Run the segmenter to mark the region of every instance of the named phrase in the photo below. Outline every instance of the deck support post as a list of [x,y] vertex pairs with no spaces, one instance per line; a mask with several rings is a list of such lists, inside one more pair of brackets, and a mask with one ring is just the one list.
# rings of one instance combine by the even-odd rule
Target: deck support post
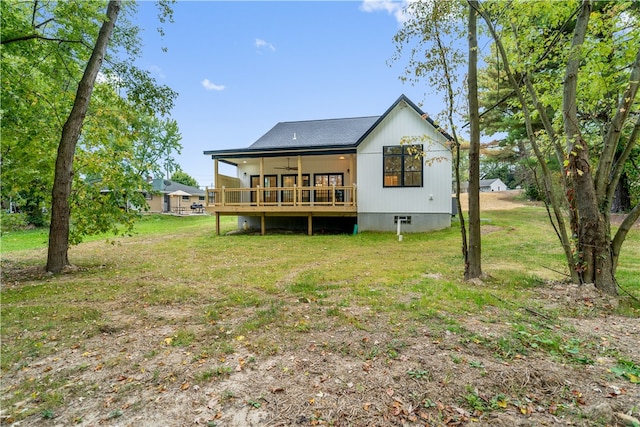
[[310,212],[308,215],[308,235],[311,236],[312,236],[313,232],[311,231],[313,230],[312,223],[312,215]]
[[216,235],[220,236],[220,214],[216,212],[215,217],[216,231]]
[[219,182],[219,161],[218,159],[214,159],[214,188],[218,189],[219,187],[220,189]]
[[261,216],[261,235],[265,235],[265,213],[262,213]]
[[348,168],[349,176],[349,185],[352,186],[354,185],[354,181],[355,167],[354,159],[355,155],[351,154],[349,156],[349,170]]

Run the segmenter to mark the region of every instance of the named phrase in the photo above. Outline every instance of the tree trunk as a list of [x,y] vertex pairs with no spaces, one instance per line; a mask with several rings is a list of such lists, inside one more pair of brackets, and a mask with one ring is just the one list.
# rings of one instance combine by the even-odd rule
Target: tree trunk
[[80,136],[83,123],[89,104],[94,84],[102,63],[120,8],[120,0],[113,0],[108,3],[106,19],[102,25],[94,48],[78,87],[73,107],[69,116],[63,127],[56,160],[52,197],[51,222],[49,235],[48,256],[46,270],[55,273],[60,273],[65,266],[69,265],[68,256],[68,250],[70,219],[70,210],[69,199],[71,192],[73,177],[73,163],[76,146]]
[[587,144],[580,138],[572,147],[569,166],[575,183],[575,200],[578,213],[577,247],[579,259],[577,263],[577,267],[582,283],[594,283],[596,288],[610,295],[617,295],[617,287],[614,274],[614,265],[605,218],[599,211],[593,178],[589,162],[589,153]]
[[582,137],[577,115],[577,77],[582,56],[581,52],[587,29],[591,8],[590,1],[584,0],[578,15],[564,78],[563,89],[563,108],[564,130],[569,156],[569,169],[574,183],[575,195],[575,205],[577,209],[577,254],[579,258],[577,266],[582,283],[594,283],[598,289],[610,295],[617,295],[617,286],[614,274],[614,265],[608,230],[608,223],[604,215],[600,212],[594,177],[590,162],[589,148]]
[[480,142],[479,111],[477,87],[477,32],[476,28],[478,1],[469,1],[468,30],[469,54],[468,77],[469,120],[470,126],[469,173],[468,199],[469,213],[469,245],[468,262],[465,268],[465,280],[482,277],[481,260],[480,206],[479,196],[480,186]]
[[631,208],[631,198],[629,188],[629,184],[626,173],[623,172],[618,183],[616,187],[612,204],[611,213],[621,213],[628,212]]
[[456,126],[453,117],[455,99],[451,77],[451,72],[449,68],[449,63],[446,54],[447,50],[440,36],[441,33],[438,24],[438,19],[436,18],[433,23],[435,31],[437,50],[442,60],[441,63],[443,68],[446,85],[447,93],[446,103],[447,107],[447,116],[453,139],[451,147],[455,152],[454,163],[456,206],[460,224],[461,238],[461,250],[463,258],[463,264],[465,267],[465,277],[468,266],[468,243],[464,213],[462,210],[460,197],[461,193],[460,154],[461,155],[460,145],[456,130]]

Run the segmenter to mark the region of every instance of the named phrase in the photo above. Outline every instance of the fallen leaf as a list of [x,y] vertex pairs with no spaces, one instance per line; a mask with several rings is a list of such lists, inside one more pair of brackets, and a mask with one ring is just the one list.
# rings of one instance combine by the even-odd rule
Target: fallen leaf
[[369,402],[365,402],[363,405],[363,409],[366,411],[368,411],[371,405],[371,403]]
[[182,391],[189,389],[190,385],[191,384],[184,382],[181,386],[181,390],[184,390]]

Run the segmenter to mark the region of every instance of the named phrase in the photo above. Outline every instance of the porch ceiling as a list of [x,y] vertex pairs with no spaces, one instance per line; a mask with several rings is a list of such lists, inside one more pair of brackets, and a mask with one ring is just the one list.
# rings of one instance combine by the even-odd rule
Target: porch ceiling
[[307,148],[304,150],[285,150],[281,149],[273,150],[229,150],[210,152],[205,152],[205,154],[211,154],[211,158],[231,165],[236,166],[250,159],[270,158],[274,157],[295,159],[299,156],[306,158],[313,156],[326,156],[333,155],[356,154],[356,147],[319,147],[317,148]]
[[261,158],[265,159],[265,166],[276,164],[281,167],[284,161],[286,166],[287,158],[291,167],[297,167],[297,160],[298,156],[302,157],[303,166],[305,161],[314,160],[318,160],[329,157],[334,157],[342,155],[356,154],[355,148],[347,150],[346,149],[331,151],[322,151],[302,153],[296,152],[288,152],[282,151],[277,153],[273,152],[264,153],[260,154],[256,153],[250,156],[244,155],[233,155],[226,157],[212,156],[212,158],[236,167],[243,164],[258,164]]

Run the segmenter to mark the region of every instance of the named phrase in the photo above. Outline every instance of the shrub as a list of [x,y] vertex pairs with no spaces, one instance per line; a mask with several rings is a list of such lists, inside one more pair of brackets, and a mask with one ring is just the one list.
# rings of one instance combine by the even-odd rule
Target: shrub
[[8,213],[3,210],[0,216],[0,230],[1,234],[6,234],[4,233],[24,230],[28,228],[29,224],[26,214],[22,213]]

